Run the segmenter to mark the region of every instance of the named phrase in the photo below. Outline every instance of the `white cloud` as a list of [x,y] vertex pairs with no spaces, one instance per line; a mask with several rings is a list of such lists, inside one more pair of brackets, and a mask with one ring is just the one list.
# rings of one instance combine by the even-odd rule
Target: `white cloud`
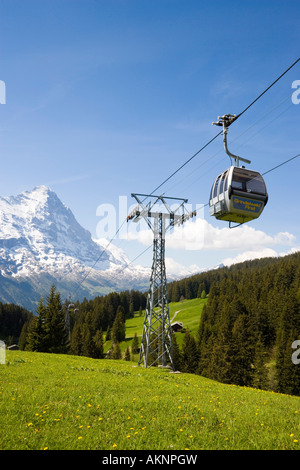
[[[168,248],[182,250],[243,250],[243,252],[260,250],[266,248],[277,245],[290,246],[295,243],[296,237],[292,234],[288,232],[279,232],[273,236],[245,224],[233,229],[226,227],[221,228],[213,226],[204,219],[199,217],[199,218],[186,222],[185,225],[177,227],[166,235],[166,239]],[[153,238],[153,234],[151,230],[142,230],[128,233],[127,240],[135,240],[145,245],[149,245]]]
[[[258,230],[250,225],[245,224],[233,229],[226,226],[220,228],[211,224],[203,218],[199,217],[186,222],[183,226],[176,227],[171,233],[166,234],[166,248],[169,249],[182,252],[187,251],[196,251],[200,254],[206,252],[206,255],[212,252],[216,253],[220,252],[222,259],[221,263],[227,266],[245,261],[267,257],[276,257],[300,251],[300,247],[296,245],[296,237],[292,234],[288,232],[279,232],[274,235],[270,235],[262,230]],[[185,266],[170,258],[166,258],[166,263],[167,273],[171,275],[184,276],[188,276],[200,271],[203,269],[196,265],[189,266]],[[142,230],[128,233],[128,239],[136,241],[148,246],[152,243],[153,238],[153,234],[151,230]]]
[[230,266],[233,264],[240,263],[245,261],[263,258],[268,257],[277,257],[278,255],[275,250],[274,250],[270,248],[264,248],[264,249],[257,251],[249,251],[243,252],[234,257],[230,258],[226,258],[221,262],[226,266]]
[[166,256],[165,260],[167,275],[186,276],[188,276],[199,272],[200,270],[199,266],[195,265],[196,264],[187,267],[179,263],[173,259]]
[[299,252],[300,252],[300,246],[295,246],[293,247],[289,250],[287,252],[283,252],[279,253],[279,256],[284,256],[292,254]]
[[236,263],[245,262],[243,261],[258,259],[268,257],[281,257],[298,252],[300,251],[300,246],[296,246],[285,252],[277,252],[271,248],[263,248],[260,250],[255,250],[247,251],[240,253],[234,257],[230,257],[223,259],[222,263],[226,266],[229,266]]
[[150,245],[153,240],[153,232],[149,229],[145,230],[135,231],[128,231],[126,235],[124,233],[122,238],[131,241],[137,241],[142,244],[147,246]]
[[194,221],[190,221],[176,233],[170,235],[168,239],[168,246],[175,249],[200,250],[233,250],[254,251],[260,248],[268,247],[278,245],[291,246],[295,241],[295,236],[287,232],[280,232],[273,236],[269,235],[261,230],[257,230],[246,224],[236,228],[232,229],[228,227],[219,228],[210,224],[204,219],[199,218]]

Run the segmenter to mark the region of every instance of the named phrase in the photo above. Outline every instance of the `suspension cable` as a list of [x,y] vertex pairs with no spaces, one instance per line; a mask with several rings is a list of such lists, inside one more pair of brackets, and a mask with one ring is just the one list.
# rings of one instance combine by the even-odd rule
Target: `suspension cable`
[[291,158],[272,168],[261,174],[264,175],[265,175],[286,164],[287,163],[299,157],[300,157],[300,153]]
[[[268,91],[290,70],[300,61],[300,57],[291,65],[279,76],[258,96],[240,113],[236,116],[234,118],[231,123],[235,122],[239,118],[252,106]],[[217,134],[208,142],[200,149],[187,160],[176,170],[159,185],[149,194],[152,195],[176,174],[198,155],[220,135],[221,135],[223,131],[221,131]],[[110,240],[107,246],[101,251],[99,256],[90,269],[79,284],[80,287],[88,276],[90,272],[99,261],[104,253],[118,234],[124,224],[126,220],[125,219],[115,234]],[[285,162],[277,166],[278,167],[288,162]],[[291,159],[287,161],[289,161],[298,157],[296,156]],[[274,170],[272,168],[269,172]]]
[[[291,65],[279,76],[257,97],[240,113],[233,118],[230,125],[238,119],[264,95],[268,91],[290,70],[300,61],[300,57]],[[155,192],[175,175],[201,152],[220,135],[221,135],[223,131],[221,131],[199,150],[187,160],[176,170],[149,194],[151,195]]]

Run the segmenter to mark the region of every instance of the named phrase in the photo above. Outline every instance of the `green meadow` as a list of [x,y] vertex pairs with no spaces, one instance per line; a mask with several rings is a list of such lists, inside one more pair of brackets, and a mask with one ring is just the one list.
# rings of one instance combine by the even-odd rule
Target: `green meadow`
[[7,351],[5,364],[0,364],[0,450],[89,450],[154,450],[251,449],[300,450],[300,397],[284,395],[243,387],[222,384],[196,375],[172,373],[165,369],[137,367],[135,362],[116,361],[107,359],[100,360],[76,356],[17,351]]
[[[171,323],[178,321],[183,324],[184,330],[188,329],[192,335],[196,335],[198,328],[203,307],[207,301],[207,299],[201,299],[198,298],[190,300],[184,300],[181,302],[171,302],[169,305],[169,314]],[[139,343],[141,340],[143,330],[144,316],[145,312],[143,311],[140,315],[137,311],[134,316],[135,317],[126,320],[126,340],[120,344],[121,350],[124,351],[129,346],[130,348],[135,332],[139,338]],[[185,334],[179,332],[176,336],[177,343],[181,345]],[[111,346],[111,342],[107,341],[104,347],[106,352]]]

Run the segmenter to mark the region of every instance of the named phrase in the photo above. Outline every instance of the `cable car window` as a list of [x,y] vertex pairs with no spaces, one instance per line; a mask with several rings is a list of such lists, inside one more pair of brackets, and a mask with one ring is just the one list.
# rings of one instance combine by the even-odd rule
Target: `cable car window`
[[235,168],[233,173],[231,186],[234,189],[250,193],[262,194],[264,195],[266,194],[266,190],[263,178],[259,173],[249,170],[239,168]]
[[222,175],[219,175],[215,183],[213,197],[216,197],[217,195],[218,186],[220,181],[220,176]]
[[224,192],[227,191],[228,185],[228,169],[225,174],[225,181]]
[[235,172],[233,174],[232,181],[231,185],[233,189],[237,189],[243,191],[241,190],[245,190],[245,180],[243,176],[242,175],[238,175],[235,170]]
[[246,184],[247,190],[247,192],[251,192],[259,194],[265,194],[266,192],[264,181],[263,181],[261,176],[260,175],[256,175],[256,177],[249,179]]
[[221,178],[220,185],[219,194],[222,194],[224,189],[224,182],[227,172],[223,173],[223,174]]

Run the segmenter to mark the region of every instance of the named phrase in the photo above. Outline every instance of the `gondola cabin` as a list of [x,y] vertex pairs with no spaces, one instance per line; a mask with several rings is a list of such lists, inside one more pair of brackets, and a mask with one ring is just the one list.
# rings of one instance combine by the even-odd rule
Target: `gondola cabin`
[[242,167],[232,166],[217,177],[211,189],[209,204],[209,214],[220,220],[228,221],[231,223],[241,224],[250,221],[259,217],[268,201],[268,196],[266,186],[263,178],[260,173]]

